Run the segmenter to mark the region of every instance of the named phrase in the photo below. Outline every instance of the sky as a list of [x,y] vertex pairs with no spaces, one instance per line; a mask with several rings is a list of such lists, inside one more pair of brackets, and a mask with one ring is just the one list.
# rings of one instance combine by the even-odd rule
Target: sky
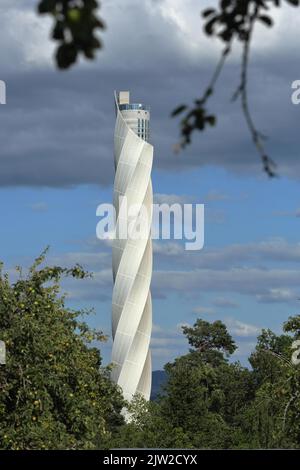
[[[100,13],[108,27],[101,35],[105,47],[91,64],[83,61],[67,72],[56,71],[53,58],[54,45],[48,37],[52,21],[36,16],[34,0],[2,0],[0,8],[0,78],[7,84],[7,105],[0,105],[0,257],[11,274],[15,265],[29,266],[47,245],[51,246],[46,262],[69,266],[78,263],[95,274],[87,281],[65,282],[64,288],[68,293],[68,306],[96,309],[88,323],[110,335],[112,282],[110,245],[96,239],[96,208],[101,203],[112,202],[113,174],[114,90],[130,90],[133,100],[151,105],[151,132],[154,149],[153,185],[156,201],[193,202],[205,204],[205,245],[200,252],[187,252],[177,240],[155,241],[152,289],[154,326],[151,345],[154,369],[161,369],[165,363],[188,351],[188,345],[181,332],[182,324],[193,324],[198,317],[210,321],[222,319],[239,346],[233,358],[247,365],[247,359],[262,328],[270,328],[279,334],[283,322],[291,315],[299,314],[300,214],[300,164],[298,153],[300,108],[291,102],[291,83],[300,78],[296,36],[300,25],[300,18],[292,7],[274,11],[275,27],[270,30],[260,26],[255,33],[249,75],[249,98],[255,121],[266,136],[266,149],[278,165],[278,178],[270,179],[264,174],[249,135],[238,103],[232,103],[231,98],[239,79],[240,49],[235,48],[220,80],[209,108],[218,116],[217,127],[193,137],[193,144],[177,155],[172,149],[179,137],[178,120],[170,118],[171,110],[181,103],[190,103],[201,94],[209,80],[221,50],[220,42],[204,37],[200,11],[214,0],[103,0]],[[101,347],[105,364],[110,361],[111,339]]]

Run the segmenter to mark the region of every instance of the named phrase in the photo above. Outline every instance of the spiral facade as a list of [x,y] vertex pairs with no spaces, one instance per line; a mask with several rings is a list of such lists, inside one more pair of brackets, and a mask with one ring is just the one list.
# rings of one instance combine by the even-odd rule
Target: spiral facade
[[[139,393],[149,400],[151,389],[151,357],[149,348],[152,324],[152,310],[150,288],[152,269],[152,250],[151,235],[152,205],[153,199],[151,179],[151,173],[153,158],[153,146],[148,142],[149,136],[149,110],[141,104],[129,104],[129,92],[115,93],[116,115],[116,122],[114,140],[115,175],[114,192],[114,205],[116,213],[116,235],[113,241],[112,253],[113,261],[113,276],[114,282],[112,306],[112,332],[113,338],[112,361],[113,365],[112,378],[122,389],[124,398],[130,401],[134,394]],[[131,236],[131,232],[138,233],[141,223],[143,236]],[[141,210],[143,205],[143,215],[146,209],[147,216],[141,220]],[[132,228],[124,238],[124,228]],[[134,212],[130,211],[134,206]]]

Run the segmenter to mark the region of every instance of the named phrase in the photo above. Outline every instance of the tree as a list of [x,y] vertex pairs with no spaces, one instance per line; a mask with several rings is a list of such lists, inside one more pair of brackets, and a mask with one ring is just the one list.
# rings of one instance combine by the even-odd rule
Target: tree
[[[201,350],[192,350],[187,354],[176,359],[171,363],[165,365],[167,380],[162,393],[155,402],[146,402],[138,395],[129,406],[130,422],[118,428],[111,442],[114,447],[203,448],[230,448],[237,447],[242,438],[237,417],[252,397],[252,388],[250,384],[251,372],[241,367],[238,363],[229,364],[226,358],[220,359],[227,352],[234,351],[233,341],[222,322],[204,323],[206,335],[205,345],[209,340],[210,344]],[[204,336],[203,333],[196,332],[191,328],[185,327],[184,332],[189,339]],[[208,351],[218,353],[218,361],[214,355],[209,356]],[[198,320],[195,325],[199,328],[203,320]]]
[[298,367],[290,362],[292,342],[300,337],[300,315],[288,319],[284,326],[284,334],[277,335],[270,330],[263,330],[259,336],[255,350],[250,357],[251,369],[244,368],[237,362],[229,363],[228,356],[235,348],[233,341],[224,324],[217,322],[209,323],[198,319],[193,327],[185,327],[184,332],[193,348],[188,354],[177,358],[165,366],[167,381],[162,393],[155,403],[147,403],[139,397],[131,404],[132,421],[120,427],[114,435],[112,443],[117,447],[151,447],[170,448],[179,447],[212,449],[295,448],[299,448],[300,438],[300,375]]
[[[0,270],[0,340],[5,341],[7,352],[6,364],[0,366],[0,449],[92,449],[120,447],[161,448],[300,448],[300,370],[290,359],[293,351],[292,343],[300,338],[300,315],[289,318],[284,325],[284,334],[277,335],[270,330],[263,330],[249,359],[253,370],[242,367],[238,362],[229,362],[228,357],[237,349],[234,342],[222,321],[208,322],[198,319],[192,327],[183,327],[183,331],[192,347],[189,353],[165,365],[167,381],[161,394],[155,402],[147,402],[139,395],[129,404],[125,403],[117,386],[110,381],[110,369],[102,367],[100,352],[92,342],[106,339],[101,332],[91,329],[80,317],[87,312],[72,310],[66,307],[65,296],[60,294],[60,285],[63,275],[81,279],[89,275],[78,265],[71,269],[44,266],[46,251],[35,262],[26,275],[17,267],[18,279],[12,284],[7,274]],[[124,406],[128,407],[131,420],[125,424],[121,411]]]
[[236,346],[231,336],[227,331],[226,325],[219,320],[212,323],[210,323],[199,318],[193,326],[194,327],[184,326],[182,328],[183,332],[186,336],[190,345],[205,356],[211,359],[215,357],[223,358],[223,354],[230,355],[236,350]]
[[[159,403],[163,414],[174,426],[182,428],[189,437],[194,448],[236,448],[243,439],[241,429],[242,413],[254,397],[254,386],[251,372],[237,363],[229,363],[220,351],[208,350],[193,350],[188,354],[177,359],[172,363],[166,364],[165,369],[168,375],[168,380]],[[230,351],[234,351],[229,333],[225,330],[226,343],[231,344]],[[213,328],[214,323],[209,325]]]
[[140,395],[136,395],[133,400],[128,406],[128,410],[130,414],[130,421],[117,429],[112,438],[111,445],[114,448],[179,448],[191,448],[193,445],[188,434],[180,427],[174,427],[172,423],[161,413],[161,408],[159,402],[147,402]]
[[[244,413],[243,426],[247,441],[254,447],[265,448],[299,448],[299,430],[296,417],[299,411],[298,393],[299,389],[299,371],[290,361],[293,338],[287,334],[277,335],[270,330],[262,330],[255,350],[251,355],[249,361],[253,369],[253,376],[256,388],[255,398]],[[284,326],[285,332],[298,322],[292,317]]]
[[277,335],[269,329],[263,329],[261,333],[258,337],[258,341],[255,350],[250,356],[249,361],[253,369],[256,382],[258,387],[267,381],[273,384],[280,378],[286,365],[290,358],[292,341],[291,337],[287,335]]
[[[287,395],[288,399],[285,404],[283,419],[283,432],[289,436],[296,444],[299,449],[300,445],[300,426],[299,422],[300,414],[300,376],[299,365],[290,363],[289,372],[289,387]],[[284,323],[283,328],[285,332],[292,334],[292,342],[300,340],[300,315],[296,315],[289,318],[287,322]]]
[[[170,429],[174,429],[169,435],[175,437],[181,434],[192,448],[225,448],[234,447],[238,441],[238,431],[233,419],[232,412],[235,405],[239,413],[246,400],[248,382],[244,378],[251,374],[238,365],[228,364],[227,356],[236,350],[234,343],[224,324],[220,321],[211,323],[198,319],[193,327],[183,327],[183,331],[193,349],[187,354],[176,359],[172,362],[165,365],[165,370],[167,374],[167,381],[159,398],[154,408],[150,409],[151,417],[155,416],[155,422],[161,421]],[[176,447],[175,441],[171,441],[171,447]],[[237,403],[232,403],[234,398]]]
[[109,378],[109,369],[101,367],[101,357],[98,348],[90,346],[92,342],[105,340],[103,333],[92,329],[79,318],[86,312],[68,309],[65,305],[65,297],[59,294],[62,275],[81,279],[89,275],[78,265],[71,269],[64,269],[60,267],[41,267],[45,257],[43,252],[30,269],[28,275],[24,277],[19,267],[19,279],[12,285],[6,273],[0,272],[0,339],[5,342],[7,350],[6,366],[0,366],[0,449],[93,449],[103,446],[115,428],[123,422],[120,412],[123,402],[119,391]]

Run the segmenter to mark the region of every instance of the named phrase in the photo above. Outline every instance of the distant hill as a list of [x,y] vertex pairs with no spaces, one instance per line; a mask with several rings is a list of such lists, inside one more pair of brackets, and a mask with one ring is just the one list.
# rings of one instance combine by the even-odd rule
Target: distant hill
[[158,370],[157,371],[153,371],[152,376],[152,387],[150,400],[155,400],[160,392],[162,392],[162,386],[166,383],[167,377],[166,371]]

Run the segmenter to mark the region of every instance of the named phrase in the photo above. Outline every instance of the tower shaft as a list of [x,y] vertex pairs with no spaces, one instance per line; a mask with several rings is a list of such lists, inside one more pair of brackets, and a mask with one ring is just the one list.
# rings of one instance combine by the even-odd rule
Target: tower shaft
[[[121,92],[115,95],[117,116],[116,121],[114,140],[115,173],[114,192],[114,205],[116,213],[116,236],[113,242],[112,254],[113,258],[113,276],[114,282],[112,308],[112,329],[113,341],[112,360],[113,364],[112,379],[122,388],[125,399],[130,400],[135,393],[139,393],[149,400],[151,390],[151,357],[149,348],[152,324],[152,310],[150,288],[152,272],[152,253],[151,230],[153,196],[152,192],[151,175],[153,156],[153,147],[149,142],[149,110],[141,104],[129,104],[129,92]],[[142,223],[142,235],[138,236],[139,227]],[[128,234],[124,239],[124,226]]]

